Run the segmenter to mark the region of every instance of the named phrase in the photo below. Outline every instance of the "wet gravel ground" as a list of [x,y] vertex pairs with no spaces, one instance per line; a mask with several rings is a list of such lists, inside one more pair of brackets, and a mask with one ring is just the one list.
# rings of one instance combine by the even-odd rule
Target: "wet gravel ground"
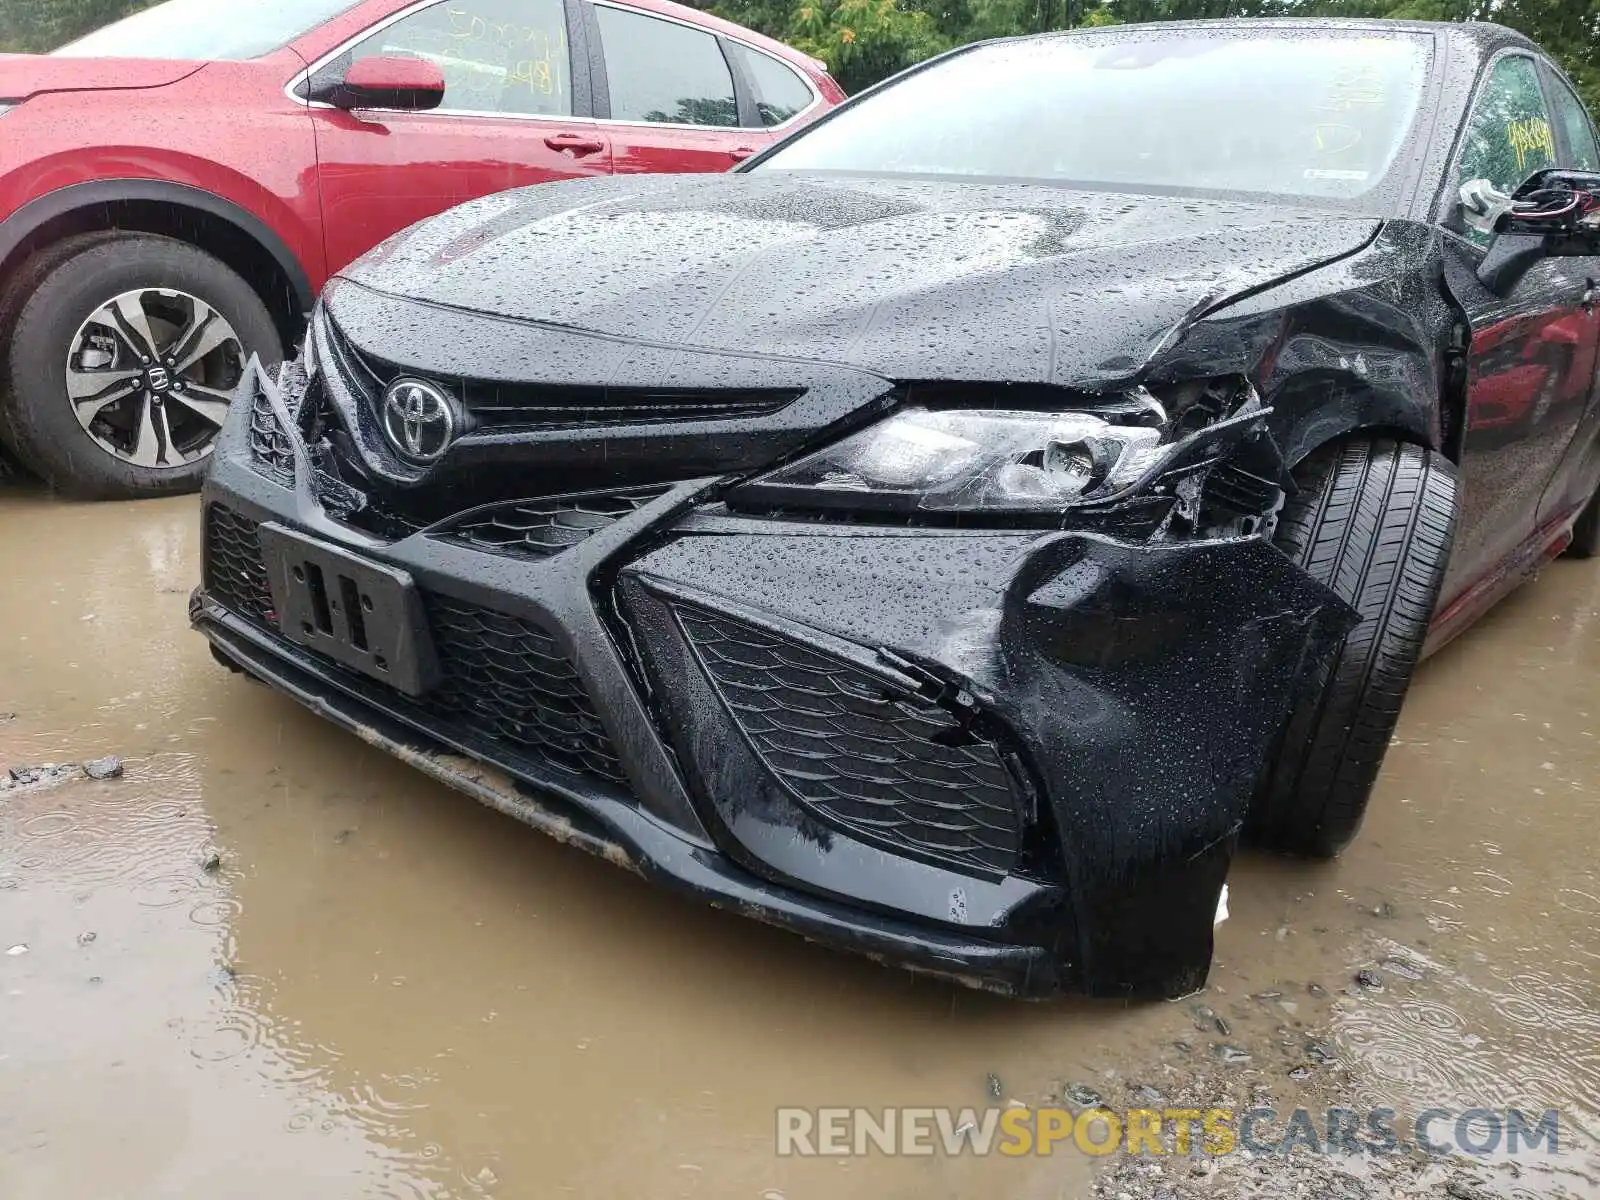
[[[218,1195],[233,1197],[872,1197],[1527,1197],[1600,1195],[1600,942],[1600,824],[1600,568],[1559,563],[1420,671],[1361,840],[1337,863],[1307,866],[1245,853],[1235,865],[1212,978],[1205,992],[1172,1004],[1014,1003],[893,972],[676,899],[464,800],[264,689],[221,671],[186,627],[185,598],[199,571],[194,501],[76,506],[0,488],[0,754],[0,1197],[11,1200]],[[1560,1110],[1559,1148],[1518,1156],[1313,1155],[1093,1158],[1069,1147],[1050,1156],[778,1158],[773,1147],[779,1106],[1093,1106],[1393,1110],[1402,1134],[1428,1108]]]

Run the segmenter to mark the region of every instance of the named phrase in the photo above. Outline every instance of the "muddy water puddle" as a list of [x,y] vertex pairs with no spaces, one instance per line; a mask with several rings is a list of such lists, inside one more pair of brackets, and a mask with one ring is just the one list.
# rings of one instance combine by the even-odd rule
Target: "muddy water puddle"
[[889,971],[673,897],[484,809],[215,665],[186,622],[186,595],[198,573],[195,502],[76,506],[11,491],[0,509],[0,768],[122,756],[123,776],[96,782],[77,773],[0,793],[0,1197],[15,1198],[230,1196],[1074,1197],[1086,1194],[1096,1164],[1074,1151],[1043,1158],[776,1158],[773,1111],[781,1106],[1036,1106],[1089,1088],[1115,1106],[1168,1103],[1198,1090],[1234,1105],[1392,1107],[1407,1121],[1426,1108],[1561,1108],[1561,1152],[1493,1176],[1502,1194],[1600,1193],[1600,1159],[1588,1131],[1600,1122],[1600,825],[1600,570],[1561,563],[1422,669],[1362,838],[1338,864],[1311,867],[1242,855],[1207,992],[1177,1004],[1013,1003]]

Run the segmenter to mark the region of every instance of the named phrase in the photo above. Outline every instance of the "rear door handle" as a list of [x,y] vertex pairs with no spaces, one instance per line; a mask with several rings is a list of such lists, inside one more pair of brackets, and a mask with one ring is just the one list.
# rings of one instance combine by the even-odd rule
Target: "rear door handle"
[[576,158],[606,150],[606,143],[587,135],[569,132],[548,135],[544,140],[546,145],[553,150],[571,152]]
[[729,152],[731,158],[736,162],[741,161],[753,155],[757,152],[756,148],[747,146],[741,146],[731,149]]

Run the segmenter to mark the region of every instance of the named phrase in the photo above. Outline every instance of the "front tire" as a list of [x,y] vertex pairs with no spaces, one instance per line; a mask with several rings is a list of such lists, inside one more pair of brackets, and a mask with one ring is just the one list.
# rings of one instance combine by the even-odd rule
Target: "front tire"
[[1456,477],[1449,461],[1423,447],[1390,441],[1352,440],[1311,455],[1294,474],[1299,490],[1285,505],[1275,542],[1295,563],[1357,610],[1361,619],[1336,655],[1320,667],[1288,720],[1276,758],[1251,809],[1248,832],[1254,842],[1277,851],[1315,857],[1333,857],[1352,840],[1360,826],[1436,606],[1452,542],[1456,509]]
[[199,485],[233,390],[251,353],[271,365],[282,358],[282,344],[270,313],[250,286],[220,261],[183,241],[149,234],[106,231],[80,235],[47,248],[26,263],[0,295],[0,436],[26,467],[60,490],[95,499],[147,497],[194,490]]

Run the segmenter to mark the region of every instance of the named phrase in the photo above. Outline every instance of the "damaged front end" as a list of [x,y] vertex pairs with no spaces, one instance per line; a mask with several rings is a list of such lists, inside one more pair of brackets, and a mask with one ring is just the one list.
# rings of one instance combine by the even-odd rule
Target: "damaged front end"
[[1271,414],[1245,380],[1221,380],[1155,395],[1140,387],[1066,411],[954,408],[952,389],[909,389],[907,406],[869,427],[735,488],[676,523],[670,542],[620,568],[623,619],[637,629],[663,732],[727,841],[754,871],[929,921],[975,925],[1048,946],[1062,984],[1094,994],[1181,994],[1204,982],[1218,897],[1250,797],[1299,685],[1348,632],[1355,614],[1269,543],[1289,481],[1266,424]]
[[[895,384],[814,364],[729,363],[674,374],[721,383],[674,392],[680,424],[632,416],[611,426],[493,422],[493,403],[457,399],[462,437],[437,469],[404,460],[383,438],[381,405],[402,368],[349,361],[321,322],[308,362],[286,368],[279,387],[254,371],[222,437],[206,495],[205,578],[193,619],[226,657],[484,800],[690,893],[824,941],[976,985],[1019,994],[1179,995],[1202,984],[1210,961],[1213,915],[1246,810],[1298,690],[1353,625],[1354,613],[1270,544],[1289,481],[1262,399],[1242,376],[1092,395],[1030,385]],[[296,553],[308,563],[372,562],[428,666],[402,687],[335,639],[353,636],[349,621],[287,629],[282,614],[309,612],[295,591]],[[563,393],[567,413],[617,404],[617,388]]]

